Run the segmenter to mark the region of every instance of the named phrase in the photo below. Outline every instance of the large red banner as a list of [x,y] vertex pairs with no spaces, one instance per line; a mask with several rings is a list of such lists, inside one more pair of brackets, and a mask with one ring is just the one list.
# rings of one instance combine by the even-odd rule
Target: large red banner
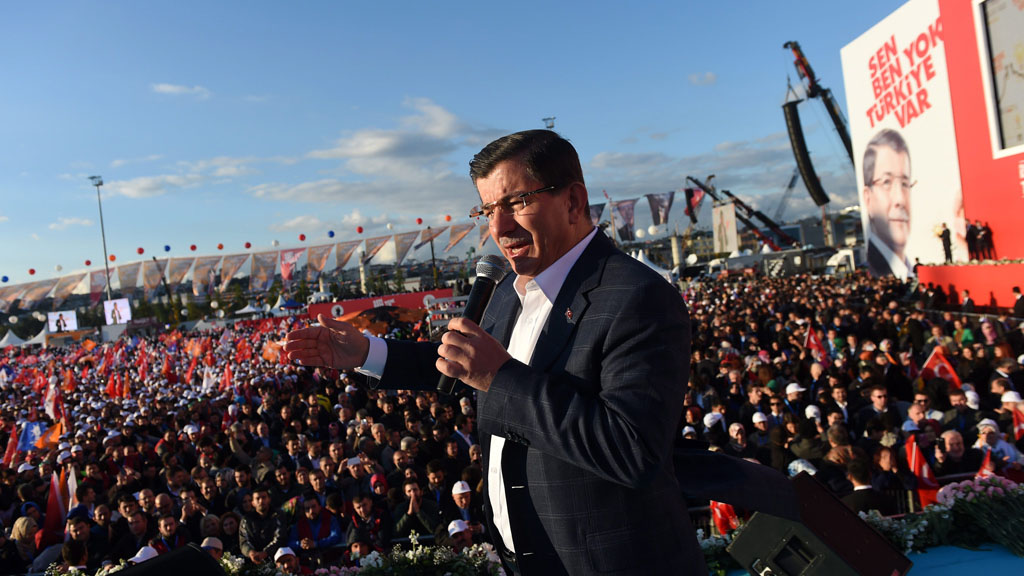
[[328,315],[336,318],[351,313],[384,306],[390,306],[413,309],[428,309],[437,298],[450,298],[454,295],[451,288],[437,290],[346,300],[327,303],[312,304],[308,308],[308,314],[311,319],[315,319],[320,314]]

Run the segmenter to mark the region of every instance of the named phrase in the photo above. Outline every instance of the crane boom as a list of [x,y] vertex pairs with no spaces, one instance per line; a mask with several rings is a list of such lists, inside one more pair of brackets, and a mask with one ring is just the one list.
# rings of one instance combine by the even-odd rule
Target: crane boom
[[[741,209],[736,212],[736,218],[761,241],[766,244],[774,251],[779,251],[780,247],[768,236],[761,232],[755,224],[750,219],[750,208],[744,203],[727,191],[722,191],[728,194],[730,198],[734,199],[734,204]],[[687,176],[687,179],[702,189],[706,194],[710,196],[715,200],[721,202],[722,198],[717,193],[715,188],[699,181],[691,176]]]
[[795,167],[791,178],[785,189],[782,197],[773,215],[773,220],[779,220],[781,217],[795,188],[799,175],[799,168]]
[[825,107],[835,128],[847,151],[851,162],[853,162],[853,155],[852,144],[845,117],[840,108],[830,89],[821,86],[798,42],[794,41],[784,43],[784,48],[790,49],[795,56],[794,65],[799,76],[807,81],[807,97],[812,98],[819,98]]

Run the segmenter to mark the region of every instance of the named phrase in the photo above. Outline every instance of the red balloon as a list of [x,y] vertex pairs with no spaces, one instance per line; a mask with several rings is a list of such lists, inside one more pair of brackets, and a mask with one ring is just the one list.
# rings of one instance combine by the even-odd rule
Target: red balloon
[[446,215],[445,217],[445,221],[448,222],[450,222],[452,218],[450,215]]
[[251,247],[251,243],[249,242],[245,242],[244,246],[246,249],[250,249]]
[[359,226],[356,229],[356,230],[358,234],[362,234],[363,232],[363,227]]
[[305,241],[306,239],[306,235],[304,234],[300,234],[299,236],[299,240],[301,241]]
[[34,275],[36,271],[35,270],[34,268],[30,268],[28,271],[30,275]]
[[116,261],[116,255],[112,254],[110,255],[109,256],[109,260],[112,262]]
[[196,251],[197,248],[196,245],[192,244],[190,247],[191,252],[192,251]]
[[138,249],[137,247],[137,253],[141,255],[144,253],[144,249],[143,247],[139,247]]
[[218,250],[222,250],[224,246],[223,243],[218,243],[217,248]]
[[423,222],[422,218],[416,218],[416,223],[417,225],[421,225]]
[[91,260],[88,259],[83,263],[87,266],[91,266]]

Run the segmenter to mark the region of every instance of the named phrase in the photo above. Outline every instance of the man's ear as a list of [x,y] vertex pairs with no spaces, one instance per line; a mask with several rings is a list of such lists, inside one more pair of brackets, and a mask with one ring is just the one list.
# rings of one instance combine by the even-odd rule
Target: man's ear
[[578,218],[583,217],[590,218],[589,213],[583,214],[587,212],[588,200],[588,193],[584,184],[580,182],[575,182],[570,184],[567,190],[568,198],[568,207],[570,214],[570,223],[576,224]]

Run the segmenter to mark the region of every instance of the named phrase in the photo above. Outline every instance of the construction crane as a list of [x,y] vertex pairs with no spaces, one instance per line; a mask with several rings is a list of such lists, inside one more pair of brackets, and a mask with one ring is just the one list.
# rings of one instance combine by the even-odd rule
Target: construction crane
[[773,220],[779,221],[788,204],[790,198],[794,190],[799,177],[799,168],[794,167],[793,173],[783,193],[783,195],[772,216]]
[[809,98],[819,98],[825,107],[848,154],[851,162],[853,162],[852,144],[845,117],[840,108],[830,89],[821,86],[798,42],[794,41],[784,43],[784,48],[790,49],[795,57],[794,65],[800,78],[806,81],[806,93]]
[[[777,225],[761,212],[753,209],[741,200],[737,198],[730,192],[726,190],[722,190],[733,202],[736,207],[736,218],[762,242],[775,251],[780,251],[780,247],[771,237],[764,234],[750,218],[756,217],[766,224],[784,243],[798,245],[795,241],[784,232]],[[688,180],[700,188],[717,202],[724,202],[715,187],[701,182],[690,176],[686,176]],[[710,182],[713,175],[706,179]]]

